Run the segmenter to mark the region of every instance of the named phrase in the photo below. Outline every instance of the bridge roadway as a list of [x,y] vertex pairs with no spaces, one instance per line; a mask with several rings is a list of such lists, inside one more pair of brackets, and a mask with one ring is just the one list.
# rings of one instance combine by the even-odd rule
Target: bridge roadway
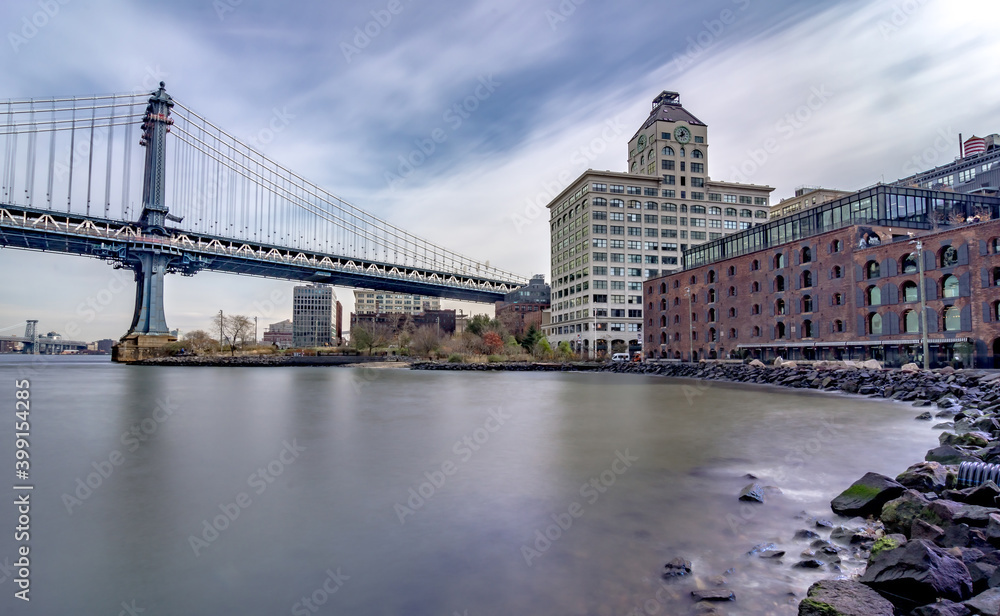
[[162,253],[176,257],[169,267],[170,273],[192,275],[200,271],[212,271],[388,291],[488,303],[502,299],[503,295],[528,282],[492,279],[473,272],[457,273],[332,255],[167,228],[167,236],[145,234],[137,223],[14,205],[0,204],[0,247],[45,251],[99,258],[111,263],[125,264],[131,251]]

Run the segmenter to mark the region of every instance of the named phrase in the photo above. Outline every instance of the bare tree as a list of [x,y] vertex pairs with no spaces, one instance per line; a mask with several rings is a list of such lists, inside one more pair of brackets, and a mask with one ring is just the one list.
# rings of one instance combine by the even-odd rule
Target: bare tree
[[441,348],[443,338],[436,327],[432,326],[422,326],[413,333],[409,348],[416,354],[420,356],[428,356],[433,352]]
[[360,322],[351,329],[351,342],[358,350],[367,349],[369,354],[373,353],[374,348],[384,346],[392,340],[394,335],[394,329],[390,325],[372,320],[366,320]]
[[195,330],[184,334],[184,342],[193,352],[202,352],[213,349],[218,345],[213,337],[204,330]]
[[222,341],[223,347],[227,342],[230,346],[231,354],[235,356],[235,350],[238,342],[245,345],[248,334],[253,327],[253,320],[243,315],[225,315],[220,313],[213,318],[214,329],[221,332],[223,339]]

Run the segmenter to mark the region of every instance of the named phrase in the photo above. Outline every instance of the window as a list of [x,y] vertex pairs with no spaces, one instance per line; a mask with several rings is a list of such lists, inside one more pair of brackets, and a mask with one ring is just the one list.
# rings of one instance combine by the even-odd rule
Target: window
[[610,215],[610,220],[615,221],[624,221],[624,213],[622,212],[611,212]]
[[726,208],[725,211],[725,215],[734,217],[737,216],[737,209],[735,208]]
[[900,267],[902,273],[905,274],[916,273],[919,269],[919,265],[917,261],[917,255],[912,253],[903,258]]
[[919,291],[917,283],[910,281],[902,283],[901,290],[901,295],[906,303],[919,301]]
[[777,323],[775,330],[777,339],[784,339],[786,336],[786,328],[784,323]]
[[880,268],[879,263],[873,260],[867,262],[865,268],[865,275],[867,279],[874,279],[880,277]]
[[774,268],[777,269],[783,268],[785,265],[785,260],[783,254],[779,253],[774,257]]
[[740,212],[740,217],[744,217],[749,218],[753,217],[753,212],[749,209],[741,209]]
[[[703,158],[703,153],[698,149],[693,149],[691,155],[692,158],[699,159]],[[702,143],[699,141],[700,137],[695,137],[696,143]]]
[[813,326],[811,320],[806,320],[802,322],[801,333],[803,338],[813,338]]
[[611,239],[609,242],[610,249],[611,248],[625,249],[625,241],[621,240]]
[[675,161],[669,160],[663,159],[665,160],[661,160],[661,170],[675,170]]
[[[696,177],[691,177],[691,187],[705,187],[705,182],[704,178]],[[682,178],[682,186],[683,184],[683,176]],[[693,193],[692,196],[694,198]]]
[[761,333],[760,327],[758,326],[754,326],[752,330],[752,336],[755,337],[760,337]]
[[602,192],[606,192],[607,190],[607,185],[603,183],[593,183],[592,186],[592,190],[595,191]]
[[609,203],[610,207],[619,208],[624,208],[624,200],[620,199],[611,199]]
[[595,239],[597,238],[593,239],[593,247],[598,248],[606,248],[607,246],[607,240],[605,239]]
[[627,217],[628,222],[635,223],[640,223],[641,221],[641,215],[639,214],[633,213],[629,213],[628,212]]
[[774,292],[781,292],[785,290],[785,284],[783,276],[778,275],[774,280]]
[[841,278],[842,276],[842,268],[839,266],[834,266],[834,267],[831,273],[831,277],[835,279]]
[[710,322],[715,322],[716,320],[716,312],[714,308],[712,308],[708,310],[708,317],[707,321]]
[[620,226],[610,225],[609,230],[610,234],[617,235],[624,235],[625,231],[624,230],[624,226]]
[[706,219],[698,217],[691,217],[690,222],[691,226],[696,227],[706,227]]
[[751,284],[751,293],[754,293],[759,292],[760,288],[759,282],[755,281]]
[[693,240],[706,240],[706,233],[699,231],[690,231],[690,238]]
[[750,269],[755,271],[760,269],[760,265],[759,261],[755,259],[755,260],[752,261]]
[[751,314],[754,315],[759,315],[760,313],[760,305],[758,304],[753,304],[751,310]]
[[736,270],[735,266],[730,266],[727,271],[729,277],[735,275],[736,271]]
[[641,187],[632,186],[628,186],[627,189],[627,194],[632,195],[641,195],[642,193]]
[[876,306],[881,305],[881,293],[880,289],[876,286],[871,286],[866,289],[866,304],[872,306]]
[[[625,255],[622,253],[611,253],[611,262],[625,263]],[[602,259],[595,259],[595,261]]]
[[677,225],[677,216],[661,216],[660,218],[661,224],[668,225]]
[[801,262],[806,263],[811,262],[812,258],[811,250],[808,246],[801,249]]
[[956,306],[949,306],[945,308],[943,318],[945,331],[957,331],[961,329],[960,309]]
[[676,243],[662,243],[661,246],[662,250],[667,251],[671,251],[676,252],[678,248]]
[[992,278],[994,286],[1000,286],[1000,267],[994,267],[992,270]]
[[813,286],[812,276],[810,271],[806,270],[801,275],[801,288],[809,288]]
[[802,299],[802,312],[806,313],[813,312],[813,298],[809,295],[805,295]]
[[836,253],[841,251],[843,246],[841,241],[839,240],[834,240],[831,244],[831,252]]
[[942,297],[949,298],[959,297],[959,281],[957,277],[953,275],[949,275],[944,278],[942,282]]
[[833,297],[833,305],[838,306],[839,306],[843,304],[843,298],[842,294],[839,293],[835,293]]
[[759,206],[763,205],[767,205],[767,198],[765,197],[754,197],[754,205],[758,205]]
[[676,212],[677,210],[677,205],[672,203],[666,203],[662,205],[662,211]]
[[673,156],[676,154],[675,153],[672,147],[668,146],[664,146],[661,151],[662,156]]
[[641,236],[642,232],[641,227],[628,227],[628,235],[631,236]]
[[768,211],[766,210],[757,210],[754,215],[754,217],[760,219],[764,219],[768,218]]
[[613,193],[617,193],[619,194],[624,193],[624,186],[622,185],[610,185],[610,192]]
[[870,335],[882,335],[882,317],[877,313],[870,313],[868,320],[868,329]]
[[737,195],[725,194],[723,197],[725,203],[738,203]]
[[691,163],[690,170],[693,173],[704,173],[704,163]]
[[916,310],[907,310],[902,314],[903,326],[903,331],[907,333],[919,333],[920,329],[919,326],[919,316]]
[[709,219],[709,227],[712,228],[722,228],[722,221],[718,219]]
[[663,183],[667,185],[675,185],[676,183],[676,176],[674,175],[663,175]]
[[645,209],[648,210],[656,211],[659,209],[659,205],[655,202],[646,202],[645,205]]
[[593,252],[592,255],[592,260],[595,262],[607,262],[607,252]]
[[786,302],[782,299],[778,299],[775,303],[775,315],[786,315]]
[[948,246],[942,251],[940,260],[942,268],[952,267],[958,264],[958,251],[952,246]]
[[705,206],[697,205],[692,205],[690,208],[690,212],[693,214],[705,214],[706,210]]
[[836,320],[833,325],[833,331],[836,332],[843,332],[844,330],[843,321],[840,320]]
[[657,224],[659,221],[659,216],[654,214],[645,214],[644,217],[644,222],[647,224]]

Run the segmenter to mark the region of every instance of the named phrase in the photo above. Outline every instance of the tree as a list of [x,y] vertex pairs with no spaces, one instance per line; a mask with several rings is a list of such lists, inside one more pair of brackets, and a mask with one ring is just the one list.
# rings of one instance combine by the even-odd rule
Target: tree
[[485,314],[477,314],[470,319],[466,327],[466,331],[477,336],[482,336],[485,332],[488,329],[493,325],[493,321]]
[[244,344],[249,333],[253,326],[253,320],[243,315],[225,315],[221,313],[213,318],[214,331],[220,331],[223,337],[222,344],[230,344],[231,355],[235,355],[235,351],[238,341]]
[[483,344],[488,354],[493,355],[498,354],[504,349],[504,340],[496,331],[488,331],[483,336]]
[[384,323],[376,322],[374,319],[366,320],[360,322],[351,329],[351,342],[354,347],[360,350],[367,349],[369,355],[373,352],[374,348],[385,346],[393,337],[394,332],[392,327]]
[[203,352],[214,349],[217,345],[217,343],[212,336],[203,330],[195,330],[185,334],[183,338],[184,342],[184,347],[194,352]]
[[567,360],[572,358],[574,354],[572,349],[568,341],[561,341],[558,345],[558,354],[560,359]]
[[517,340],[529,353],[534,349],[535,345],[542,337],[540,330],[532,323],[528,330]]
[[420,356],[428,356],[433,352],[439,350],[442,344],[442,337],[435,326],[427,326],[419,327],[413,334],[410,343],[410,348],[412,352]]

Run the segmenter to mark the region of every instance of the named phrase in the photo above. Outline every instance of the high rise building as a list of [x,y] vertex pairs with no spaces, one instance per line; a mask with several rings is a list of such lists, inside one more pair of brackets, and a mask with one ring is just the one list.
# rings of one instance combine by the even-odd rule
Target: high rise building
[[389,313],[416,314],[427,310],[436,311],[441,309],[440,298],[417,295],[395,293],[362,289],[356,289],[354,293],[355,297],[355,312],[359,314],[370,313]]
[[767,221],[772,187],[712,180],[708,174],[708,126],[681,106],[679,93],[664,91],[653,100],[651,113],[628,143],[628,173],[588,170],[549,203],[552,278],[551,323],[543,328],[552,343],[567,341],[577,351],[591,357],[616,350],[642,350],[642,281],[677,270],[684,250]]
[[336,340],[332,338],[333,324],[333,312],[335,297],[332,287],[313,284],[306,286],[295,286],[293,293],[293,329],[292,344],[296,347],[311,347],[335,344]]

